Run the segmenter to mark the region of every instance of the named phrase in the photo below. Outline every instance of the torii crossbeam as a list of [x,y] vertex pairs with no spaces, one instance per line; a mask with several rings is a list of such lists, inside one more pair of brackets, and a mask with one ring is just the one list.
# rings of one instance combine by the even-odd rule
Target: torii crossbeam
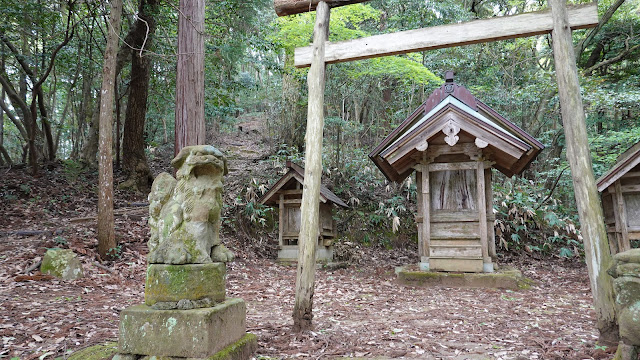
[[[553,50],[563,124],[567,146],[567,158],[570,164],[591,286],[601,340],[611,340],[610,335],[617,336],[612,284],[606,272],[611,262],[602,209],[600,205],[591,162],[583,107],[571,34],[572,30],[593,27],[598,24],[597,7],[595,3],[567,8],[565,0],[549,0],[550,10],[488,19],[381,35],[335,43],[328,42],[326,37],[329,19],[329,8],[363,2],[368,0],[274,0],[274,7],[280,16],[310,11],[317,8],[313,47],[296,48],[294,64],[298,67],[312,66],[307,78],[309,86],[309,101],[305,152],[306,166],[302,203],[300,245],[294,314],[294,328],[299,330],[311,327],[313,285],[315,278],[315,243],[317,236],[313,231],[313,224],[317,224],[319,187],[322,167],[321,161],[322,135],[324,120],[323,108],[325,76],[324,66],[328,63],[336,63],[361,59],[516,38],[551,33],[553,40]],[[305,210],[304,202],[310,205]]]

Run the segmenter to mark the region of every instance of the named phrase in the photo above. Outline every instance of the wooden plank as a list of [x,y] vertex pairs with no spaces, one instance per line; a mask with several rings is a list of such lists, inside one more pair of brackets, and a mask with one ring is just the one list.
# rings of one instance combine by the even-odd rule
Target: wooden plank
[[477,199],[478,205],[477,207],[479,215],[479,233],[481,245],[483,261],[485,263],[491,263],[492,261],[488,252],[488,243],[487,218],[486,214],[487,210],[486,203],[485,178],[485,169],[482,161],[478,161],[477,164],[476,176],[477,176],[476,182],[477,186]]
[[[302,190],[300,189],[293,189],[289,190],[280,190],[279,193],[286,195],[291,195],[302,194]],[[299,186],[299,183],[298,184]]]
[[471,259],[463,259],[441,258],[432,258],[430,261],[430,268],[435,271],[451,271],[474,272],[482,272],[483,268],[483,263],[481,258]]
[[[278,16],[284,16],[297,14],[307,12],[315,11],[320,0],[274,0],[274,10]],[[330,8],[365,2],[370,0],[324,0]]]
[[614,336],[611,329],[617,329],[612,278],[606,273],[612,264],[602,210],[594,177],[586,126],[586,119],[582,101],[571,29],[570,15],[566,5],[566,0],[550,0],[553,20],[552,43],[560,106],[567,152],[566,157],[570,165],[576,203],[580,221],[591,290],[594,300],[594,306],[597,317],[596,322],[604,341],[607,336]]
[[474,257],[478,258],[482,256],[482,251],[481,246],[459,246],[431,246],[431,256],[436,257],[451,257],[455,258],[464,257]]
[[622,246],[618,251],[622,252],[630,250],[630,246],[628,230],[627,210],[626,209],[624,197],[622,194],[620,179],[614,183],[616,194],[616,205],[619,217],[620,223],[620,229],[622,241]]
[[436,211],[433,211],[431,215],[431,223],[442,222],[474,222],[479,220],[478,213],[477,211],[453,211],[440,210]]
[[478,163],[474,161],[469,162],[445,163],[434,163],[429,165],[429,171],[435,172],[439,171],[462,170],[469,170],[476,169]]
[[418,238],[418,252],[419,258],[423,258],[421,257],[424,256],[422,243],[423,241],[422,224],[423,220],[422,199],[422,165],[418,165],[415,173],[416,179],[416,195],[417,213],[415,217],[415,221],[417,226]]
[[431,246],[434,247],[461,246],[474,246],[480,249],[481,245],[479,239],[431,239]]
[[613,237],[615,241],[609,244],[610,246],[611,254],[615,254],[621,251],[622,247],[621,222],[619,213],[619,209],[617,205],[618,201],[618,196],[615,191],[615,185],[608,188],[611,192],[612,190],[611,197],[612,205],[613,209],[614,221]]
[[287,204],[301,204],[302,200],[303,199],[284,199],[280,201],[282,202],[280,203]]
[[462,223],[453,222],[449,223],[431,223],[431,238],[446,239],[479,239],[480,235],[478,222],[466,222]]
[[623,185],[625,186],[621,186],[621,192],[623,193],[640,192],[640,185]]
[[[334,63],[436,49],[538,35],[550,33],[553,28],[553,19],[549,10],[472,21],[459,24],[452,24],[379,35],[363,38],[333,43],[327,43],[325,62]],[[568,9],[569,17],[569,25],[572,30],[593,27],[598,24],[597,4],[595,2],[585,5],[573,6]],[[312,54],[311,47],[295,48],[294,66],[299,67],[308,67],[311,63]]]
[[487,204],[486,209],[487,224],[488,236],[488,248],[489,256],[493,259],[497,259],[496,245],[495,238],[495,229],[494,225],[495,221],[495,215],[493,212],[493,199],[492,176],[492,172],[491,168],[487,168],[489,169],[485,169],[485,184]]
[[640,193],[628,193],[624,195],[625,208],[627,213],[627,223],[629,230],[630,228],[640,226]]
[[430,197],[429,172],[429,165],[424,163],[423,167],[421,183],[422,203],[421,202],[423,216],[422,229],[423,240],[422,244],[423,248],[423,256],[427,258],[426,260],[428,261],[430,254],[431,221],[430,216]]
[[635,178],[640,177],[640,171],[631,171],[633,172],[629,172],[622,176],[621,178],[627,179],[628,178]]
[[284,201],[284,195],[282,194],[280,195],[279,196],[279,231],[279,245],[283,247],[283,239],[284,225],[285,227],[284,220],[284,214],[285,210]]
[[[443,171],[433,172],[430,177],[431,207],[432,210],[456,212],[463,211],[463,212],[476,211],[476,196],[477,198],[476,176],[474,170],[457,170],[453,171]],[[452,221],[457,223],[457,220]]]

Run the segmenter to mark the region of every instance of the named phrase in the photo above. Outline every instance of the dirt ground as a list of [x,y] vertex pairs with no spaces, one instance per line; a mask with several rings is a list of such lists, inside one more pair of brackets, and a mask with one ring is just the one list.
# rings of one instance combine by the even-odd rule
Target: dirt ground
[[[314,303],[314,330],[300,334],[291,332],[296,267],[278,264],[274,260],[275,239],[271,237],[251,238],[230,221],[222,230],[222,239],[237,255],[237,260],[228,266],[227,296],[242,298],[247,302],[247,331],[258,335],[257,359],[368,357],[440,359],[611,359],[613,350],[596,346],[597,335],[586,267],[583,262],[554,259],[535,260],[527,256],[511,257],[506,262],[536,282],[530,289],[515,292],[495,289],[418,288],[397,284],[394,267],[415,261],[414,249],[389,250],[346,244],[352,256],[348,267],[336,270],[317,270]],[[53,359],[91,345],[117,339],[119,312],[126,307],[143,302],[148,232],[145,196],[116,191],[116,233],[120,245],[119,258],[98,263],[95,216],[96,206],[95,186],[96,174],[55,163],[43,169],[41,177],[33,178],[23,169],[0,169],[0,335],[2,339],[0,359]],[[236,133],[217,144],[230,155],[231,178],[246,178],[265,171],[259,167],[266,145],[251,138],[262,130],[254,122],[248,122]],[[71,248],[78,254],[83,264],[85,277],[75,281],[65,282],[39,275],[36,267],[27,272],[52,247]],[[244,185],[232,182],[226,185],[225,204],[235,201]],[[151,161],[155,174],[165,165],[159,151]]]

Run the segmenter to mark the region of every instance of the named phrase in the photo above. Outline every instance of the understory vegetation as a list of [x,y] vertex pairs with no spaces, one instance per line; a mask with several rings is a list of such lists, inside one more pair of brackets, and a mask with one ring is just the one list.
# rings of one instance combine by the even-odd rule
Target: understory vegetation
[[[350,207],[335,214],[341,241],[385,248],[416,246],[416,188],[413,176],[399,184],[389,183],[368,157],[368,153],[442,83],[445,70],[454,70],[456,82],[544,144],[546,148],[523,173],[509,179],[494,171],[494,204],[496,240],[501,253],[516,252],[563,257],[580,256],[583,251],[559,108],[550,34],[524,38],[330,65],[327,70],[323,164],[325,180]],[[96,165],[100,77],[105,40],[105,2],[84,2],[71,0],[31,1],[0,3],[5,20],[0,25],[0,126],[0,167],[25,165],[34,151],[39,167],[60,160],[66,177],[81,181],[83,173]],[[277,179],[287,159],[303,165],[307,99],[306,70],[293,67],[293,49],[310,44],[315,13],[277,18],[268,0],[225,0],[207,3],[205,62],[205,115],[210,138],[228,137],[242,130],[242,124],[249,116],[265,124],[265,132],[255,136],[265,147],[261,170],[240,175],[234,182],[244,184],[233,203],[226,203],[225,223],[250,236],[273,236],[277,218],[272,209],[258,205],[258,199]],[[605,0],[598,3],[601,24],[597,28],[574,31],[574,42],[583,94],[594,172],[597,178],[609,169],[621,153],[640,139],[640,9],[637,2]],[[129,89],[133,77],[131,63],[135,56],[149,57],[151,65],[148,99],[140,138],[134,140],[144,149],[144,162],[149,162],[173,142],[174,124],[176,44],[178,10],[176,1],[126,0],[118,61],[115,139],[129,135],[127,106],[136,92]],[[412,0],[376,0],[332,9],[329,39],[333,41],[540,10],[546,7],[545,2],[444,0],[436,3]],[[129,44],[141,16],[154,27],[140,47]],[[116,168],[127,174],[137,171],[126,167],[131,153],[115,142]],[[16,201],[30,194],[27,186],[2,194],[3,201]]]

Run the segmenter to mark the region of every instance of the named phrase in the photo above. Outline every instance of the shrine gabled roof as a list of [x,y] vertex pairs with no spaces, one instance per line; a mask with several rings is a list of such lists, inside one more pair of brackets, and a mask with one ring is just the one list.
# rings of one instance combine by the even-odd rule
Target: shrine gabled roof
[[[281,190],[295,189],[297,183],[299,182],[301,189],[304,183],[304,168],[292,162],[287,161],[287,166],[288,170],[258,201],[259,203],[264,205],[273,206],[277,205],[277,201]],[[348,205],[324,185],[321,185],[320,194],[320,201],[324,203],[329,202],[335,204],[344,208],[348,208]]]
[[597,187],[599,192],[603,191],[613,184],[623,176],[640,164],[640,141],[632,146],[617,158],[616,162],[611,169],[601,176],[597,181]]
[[448,72],[445,84],[433,92],[428,99],[394,130],[368,155],[389,180],[398,182],[403,180],[413,172],[412,166],[417,162],[416,153],[425,150],[429,143],[449,128],[453,127],[465,134],[467,138],[475,138],[480,140],[481,145],[490,147],[495,156],[494,167],[508,176],[520,173],[537,155],[544,147],[544,145],[476,98],[464,87],[454,83],[452,73]]

